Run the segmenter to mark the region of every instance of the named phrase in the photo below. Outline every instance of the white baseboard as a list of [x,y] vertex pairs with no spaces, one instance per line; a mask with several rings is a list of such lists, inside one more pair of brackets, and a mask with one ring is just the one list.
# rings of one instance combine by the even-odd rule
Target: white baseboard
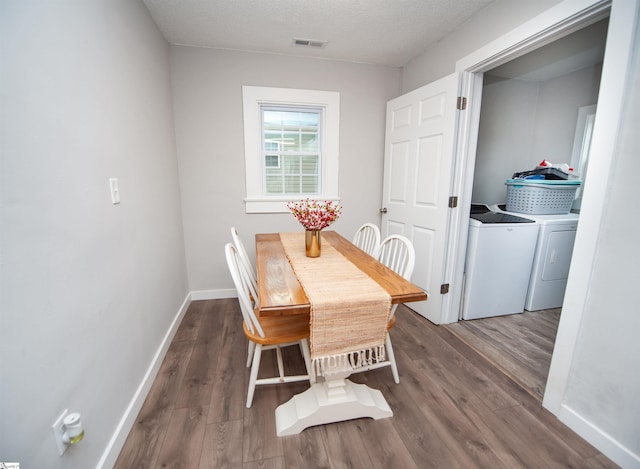
[[235,289],[219,289],[215,290],[209,290],[191,291],[191,298],[193,301],[198,300],[223,299],[228,298],[233,298],[237,297],[237,293]]
[[565,405],[563,405],[558,416],[559,420],[568,426],[573,431],[579,435],[611,460],[622,468],[629,469],[640,469],[640,455],[635,454],[600,429],[595,426],[573,410]]
[[106,448],[96,468],[110,468],[114,466],[118,456],[135,421],[155,379],[169,347],[187,309],[192,300],[191,294],[188,294],[182,304],[174,318],[148,368],[141,382],[133,396]]

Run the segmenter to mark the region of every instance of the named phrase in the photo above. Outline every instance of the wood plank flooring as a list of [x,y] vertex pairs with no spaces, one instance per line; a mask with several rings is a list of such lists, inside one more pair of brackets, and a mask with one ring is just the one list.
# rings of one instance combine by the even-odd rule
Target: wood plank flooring
[[[541,358],[535,358],[526,373],[498,360],[500,346],[483,346],[467,329],[480,328],[481,324],[471,321],[449,326],[435,326],[405,307],[398,307],[398,320],[392,336],[401,382],[395,385],[389,367],[351,376],[353,381],[367,384],[383,393],[394,413],[392,418],[381,420],[362,419],[309,428],[298,435],[280,438],[275,435],[275,408],[309,386],[305,382],[257,387],[252,409],[244,408],[249,373],[245,365],[247,349],[237,299],[194,301],[190,306],[116,463],[115,468],[481,468],[561,468],[611,468],[615,465],[542,408],[536,395],[541,389],[532,377],[529,384],[514,378],[524,375],[533,377],[544,368]],[[550,335],[544,336],[544,327],[516,325],[508,333],[493,324],[481,334],[512,337],[516,330],[536,341],[554,340],[553,320],[548,316]],[[285,349],[285,368],[302,373],[304,365],[297,348]],[[263,353],[261,373],[272,372],[275,366],[275,352]]]
[[561,309],[561,308],[497,317],[476,320],[464,321],[444,326],[479,353],[541,401],[543,396],[551,360]]

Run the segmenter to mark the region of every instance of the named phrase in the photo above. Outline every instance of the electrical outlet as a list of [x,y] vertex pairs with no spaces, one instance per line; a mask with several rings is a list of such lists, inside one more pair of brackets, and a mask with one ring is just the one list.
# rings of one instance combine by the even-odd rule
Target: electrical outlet
[[68,409],[65,409],[52,426],[52,429],[58,449],[59,453],[61,457],[69,446],[64,443],[63,438],[64,432],[63,421],[68,412]]

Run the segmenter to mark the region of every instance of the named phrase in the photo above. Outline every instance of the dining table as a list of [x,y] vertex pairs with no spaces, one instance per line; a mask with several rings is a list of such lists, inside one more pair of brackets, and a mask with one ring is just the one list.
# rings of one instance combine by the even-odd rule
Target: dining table
[[[354,383],[347,379],[351,372],[343,371],[311,379],[313,384],[305,391],[294,396],[276,409],[276,430],[278,437],[296,434],[311,426],[366,417],[376,419],[392,417],[393,413],[381,392],[363,384]],[[255,235],[257,281],[258,287],[259,305],[256,312],[259,317],[305,315],[311,317],[312,303],[299,278],[283,243],[284,233],[260,233]],[[357,247],[334,230],[322,230],[321,235],[321,249],[333,249],[346,259],[344,266],[362,272],[386,293],[392,305],[427,300],[429,294]],[[331,281],[333,274],[322,268],[323,254],[306,266],[314,276],[316,267],[319,280]],[[304,232],[300,238],[300,249],[304,252]]]

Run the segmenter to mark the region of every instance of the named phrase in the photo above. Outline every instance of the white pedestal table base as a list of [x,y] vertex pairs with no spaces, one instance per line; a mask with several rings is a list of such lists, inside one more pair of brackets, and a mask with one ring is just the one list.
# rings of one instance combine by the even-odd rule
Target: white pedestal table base
[[376,419],[392,417],[393,413],[381,392],[365,385],[354,383],[347,379],[336,379],[314,384],[307,390],[293,397],[287,402],[279,406],[275,412],[277,437],[297,434],[308,427],[366,417]]

